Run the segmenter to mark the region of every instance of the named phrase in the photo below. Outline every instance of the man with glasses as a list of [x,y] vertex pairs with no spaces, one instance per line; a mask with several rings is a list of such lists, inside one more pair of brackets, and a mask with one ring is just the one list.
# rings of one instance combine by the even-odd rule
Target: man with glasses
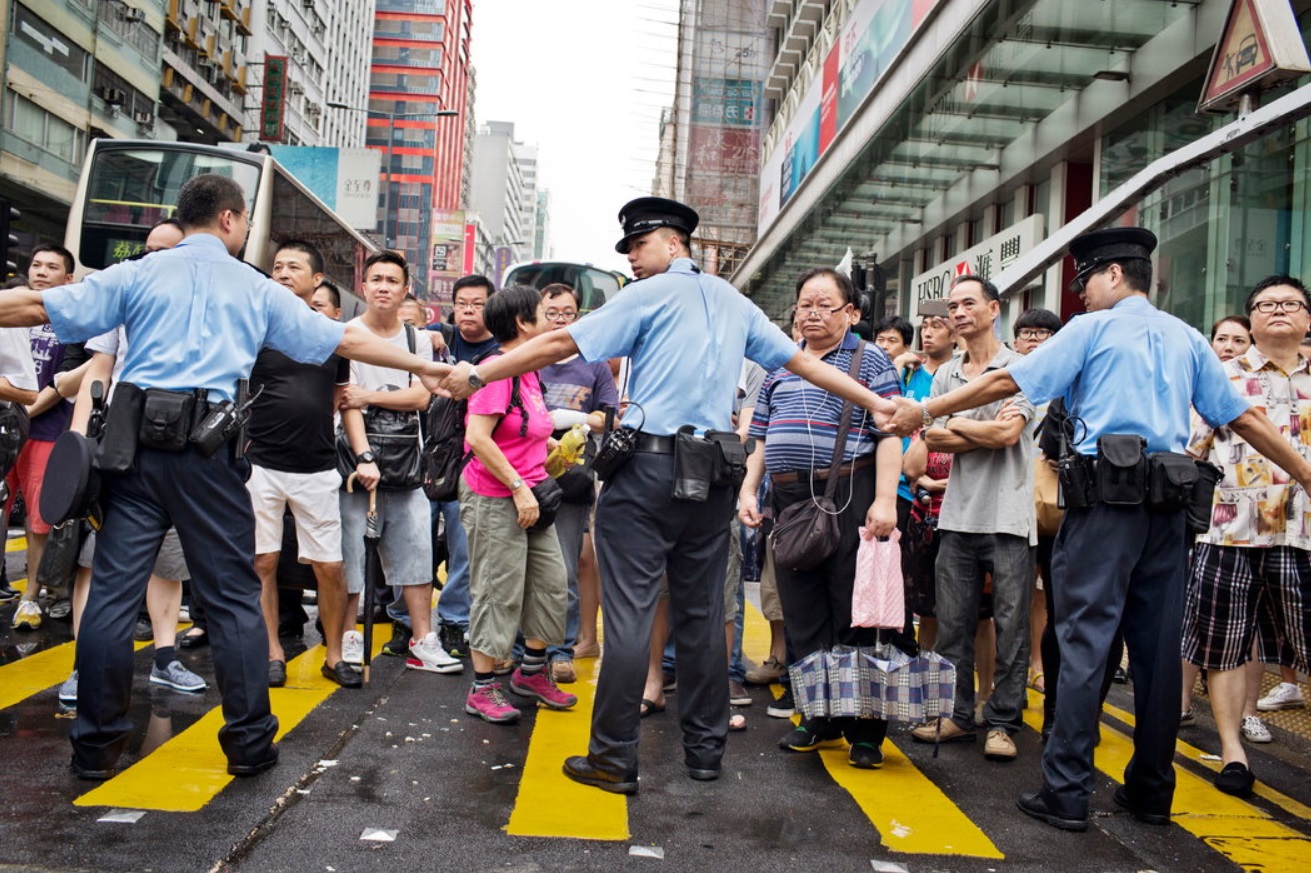
[[[1222,769],[1214,781],[1219,791],[1243,797],[1251,795],[1254,781],[1240,737],[1245,717],[1255,718],[1257,688],[1248,693],[1247,663],[1251,658],[1254,637],[1287,643],[1300,670],[1311,667],[1311,509],[1306,492],[1297,488],[1231,427],[1214,428],[1199,422],[1191,435],[1188,451],[1224,469],[1214,497],[1210,529],[1197,539],[1184,613],[1183,652],[1186,659],[1207,671],[1210,701],[1221,743]],[[1232,384],[1251,406],[1263,408],[1291,449],[1306,458],[1311,451],[1306,430],[1311,414],[1311,372],[1298,347],[1311,322],[1307,287],[1295,277],[1273,275],[1257,283],[1247,301],[1253,344],[1246,353],[1222,365]],[[1245,698],[1251,700],[1252,713],[1244,716]]]
[[[468,657],[467,639],[471,605],[469,582],[470,573],[466,535],[460,520],[459,500],[445,502],[431,501],[434,524],[438,513],[443,517],[447,554],[447,577],[440,594],[437,609],[439,639],[448,653],[457,657]],[[492,283],[486,276],[471,274],[460,278],[453,285],[452,324],[440,325],[450,362],[476,362],[499,348],[499,343],[484,324],[483,311],[488,299],[496,291]]]
[[[1142,505],[1110,505],[1097,497],[1081,508],[1068,505],[1053,559],[1053,572],[1060,582],[1052,602],[1062,655],[1058,709],[1052,734],[1044,748],[1042,789],[1022,794],[1016,803],[1024,813],[1063,830],[1086,831],[1093,784],[1093,750],[1098,732],[1100,687],[1107,654],[1117,629],[1123,627],[1134,679],[1135,711],[1134,753],[1113,800],[1143,823],[1168,824],[1175,782],[1172,764],[1179,717],[1180,647],[1187,538],[1183,509],[1163,513]],[[1070,414],[1080,422],[1072,450],[1083,456],[1097,456],[1104,435],[1137,434],[1146,440],[1145,452],[1182,452],[1188,440],[1190,405],[1213,427],[1227,425],[1305,486],[1311,485],[1311,464],[1293,450],[1265,416],[1247,404],[1229,382],[1204,336],[1178,319],[1159,311],[1148,301],[1156,236],[1144,228],[1112,228],[1085,234],[1070,243],[1076,271],[1074,285],[1092,314],[1075,319],[1031,354],[954,391],[918,405],[901,401],[890,427],[908,433],[923,421],[1011,396],[1019,390],[1038,404],[1066,395]]]
[[[972,741],[975,737],[975,657],[975,642],[986,575],[991,572],[996,645],[994,683],[983,710],[985,759],[1006,762],[1018,755],[1012,736],[1021,728],[1021,707],[1025,692],[1029,650],[1028,618],[1036,535],[1033,489],[1032,405],[1022,395],[928,422],[923,435],[928,451],[953,453],[954,457],[939,518],[940,548],[936,565],[937,651],[957,667],[953,717],[934,720],[913,730],[912,738],[920,742]],[[999,294],[990,281],[967,275],[955,278],[948,297],[948,311],[957,335],[965,342],[965,352],[941,366],[934,377],[931,396],[937,397],[1018,360],[1020,355],[998,342],[993,327],[1000,314]]]

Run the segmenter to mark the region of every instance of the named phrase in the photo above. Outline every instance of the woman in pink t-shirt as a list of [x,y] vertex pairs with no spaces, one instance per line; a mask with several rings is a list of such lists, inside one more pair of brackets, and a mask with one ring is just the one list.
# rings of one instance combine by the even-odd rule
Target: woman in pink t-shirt
[[[510,677],[509,691],[556,710],[573,706],[578,698],[559,689],[546,665],[546,647],[564,642],[568,584],[564,560],[553,524],[537,529],[541,509],[532,489],[547,479],[545,464],[553,427],[536,372],[517,377],[488,384],[469,397],[465,447],[474,454],[464,471],[460,489],[460,517],[467,534],[471,576],[470,650],[476,676],[465,705],[468,713],[499,724],[517,721],[521,713],[505,696],[493,670],[497,660],[508,660],[520,629],[525,639],[524,657]],[[517,285],[490,296],[483,311],[486,326],[507,352],[551,328],[542,313],[541,295],[536,289]]]

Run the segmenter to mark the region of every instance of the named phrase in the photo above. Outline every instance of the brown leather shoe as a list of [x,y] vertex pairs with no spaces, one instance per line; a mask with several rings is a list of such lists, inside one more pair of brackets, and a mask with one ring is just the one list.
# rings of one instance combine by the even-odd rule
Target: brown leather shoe
[[932,720],[913,729],[911,733],[913,740],[923,743],[973,742],[977,735],[973,729],[961,728],[952,718],[942,718]]
[[1007,762],[1015,760],[1018,755],[1017,747],[1011,737],[1004,730],[994,729],[988,732],[984,747],[984,754],[985,758],[992,761]]

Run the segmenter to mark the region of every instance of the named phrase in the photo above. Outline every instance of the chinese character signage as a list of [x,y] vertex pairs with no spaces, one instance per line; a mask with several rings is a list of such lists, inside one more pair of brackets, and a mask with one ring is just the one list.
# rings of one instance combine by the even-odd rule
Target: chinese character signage
[[1311,67],[1298,25],[1288,0],[1233,0],[1213,54],[1203,93],[1198,108],[1198,112],[1223,112],[1233,108],[1244,93],[1255,92],[1280,80],[1293,78],[1311,71]]
[[1035,214],[942,263],[912,278],[911,287],[918,306],[926,300],[947,297],[953,280],[962,275],[972,275],[988,281],[1010,266],[1039,242],[1043,232],[1043,216]]
[[265,63],[263,91],[260,113],[260,139],[264,141],[281,142],[284,137],[284,119],[287,58],[283,56],[268,56]]

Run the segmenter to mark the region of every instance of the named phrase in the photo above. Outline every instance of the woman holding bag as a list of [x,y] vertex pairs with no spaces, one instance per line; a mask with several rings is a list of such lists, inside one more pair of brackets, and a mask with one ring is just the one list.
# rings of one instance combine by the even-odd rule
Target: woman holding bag
[[[756,495],[766,468],[773,482],[772,509],[776,520],[789,508],[810,501],[831,500],[837,529],[834,549],[806,569],[775,564],[786,629],[798,659],[840,645],[869,647],[878,643],[878,630],[852,627],[853,582],[862,525],[877,537],[889,536],[896,526],[896,490],[901,467],[901,440],[876,430],[869,415],[781,369],[771,374],[763,384],[749,433],[762,447],[748,457],[748,472],[739,495],[739,516],[746,525],[757,528],[763,519]],[[821,267],[804,273],[797,282],[797,313],[805,349],[883,396],[900,394],[896,372],[883,350],[859,340],[849,328],[859,320],[858,297],[848,277],[834,270]],[[806,718],[780,741],[780,748],[803,753],[844,738],[850,743],[849,762],[855,767],[874,770],[883,764],[882,744],[888,724],[880,718]]]

